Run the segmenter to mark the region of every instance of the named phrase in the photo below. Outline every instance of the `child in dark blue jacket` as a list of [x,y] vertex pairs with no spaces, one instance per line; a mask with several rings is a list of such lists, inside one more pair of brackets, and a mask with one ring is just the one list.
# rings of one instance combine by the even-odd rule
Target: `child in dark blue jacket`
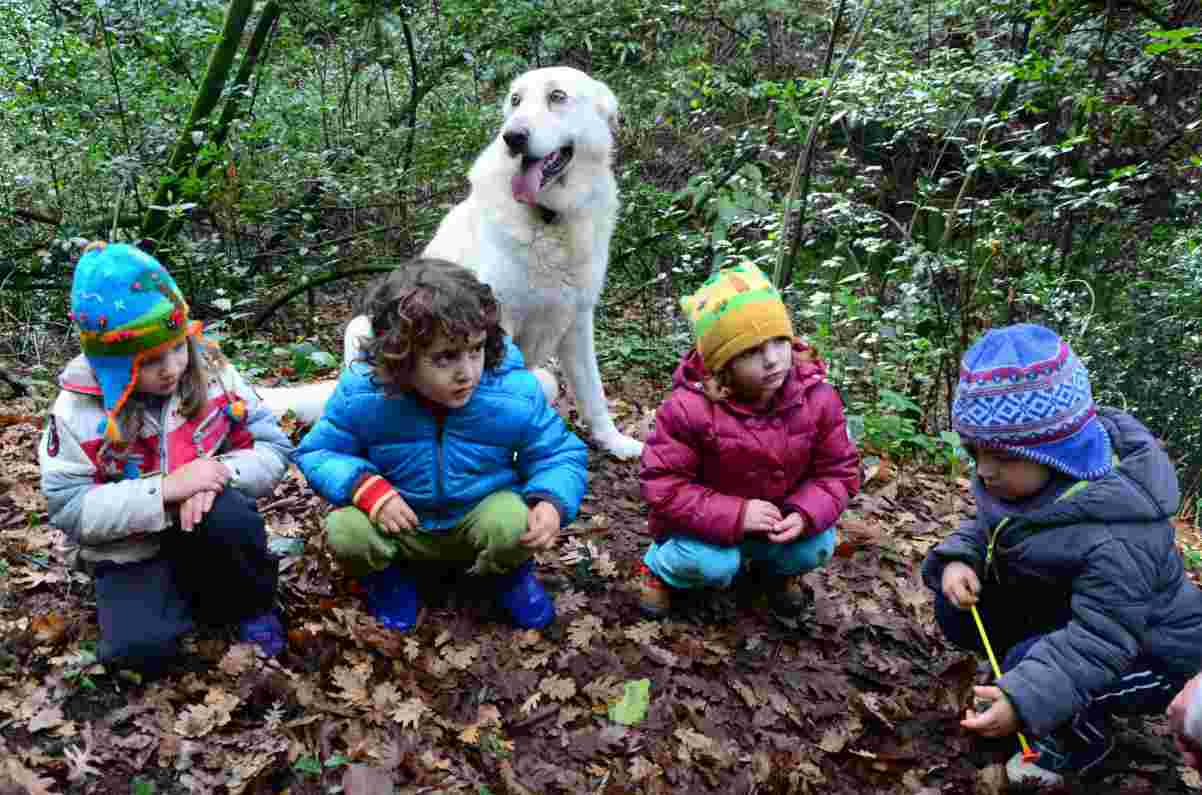
[[417,622],[418,596],[410,567],[433,561],[463,562],[475,573],[495,576],[499,601],[519,628],[541,628],[555,619],[554,605],[533,574],[532,553],[554,545],[562,526],[574,519],[586,487],[587,449],[549,406],[540,385],[499,325],[499,309],[491,290],[466,269],[440,260],[418,259],[398,268],[369,293],[366,303],[374,336],[366,342],[364,359],[345,369],[321,417],[298,447],[295,460],[315,491],[338,507],[326,520],[327,545],[346,572],[360,579],[369,612],[383,625],[404,632]]
[[976,688],[978,697],[993,702],[981,712],[970,711],[961,725],[985,736],[1004,736],[1022,730],[1040,757],[1032,763],[1016,753],[1007,766],[1010,782],[1060,785],[1066,773],[1084,773],[1103,759],[1113,745],[1107,722],[1115,715],[1161,712],[1202,664],[1202,592],[1186,579],[1169,518],[1179,509],[1180,493],[1173,464],[1147,429],[1135,419],[1118,411],[1094,408],[1087,371],[1065,342],[1045,327],[1023,324],[990,331],[966,352],[952,411],[953,425],[976,462],[976,519],[934,548],[922,566],[926,584],[935,591],[936,620],[955,645],[984,652],[969,607],[976,605],[1004,672],[996,687]]

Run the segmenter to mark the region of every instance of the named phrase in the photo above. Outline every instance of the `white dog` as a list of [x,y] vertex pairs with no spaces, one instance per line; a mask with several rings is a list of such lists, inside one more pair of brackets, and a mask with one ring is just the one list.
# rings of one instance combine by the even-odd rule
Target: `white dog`
[[[444,218],[423,254],[471,267],[494,291],[502,307],[502,326],[512,334],[528,366],[538,368],[557,355],[595,441],[618,459],[639,457],[643,443],[620,433],[610,416],[597,365],[594,337],[594,313],[603,287],[618,208],[617,186],[611,170],[613,132],[618,120],[618,103],[610,88],[573,68],[554,67],[529,71],[514,81],[504,101],[504,122],[496,138],[481,152],[469,173],[470,194]],[[345,351],[349,361],[356,355],[361,339],[371,335],[370,319],[359,315],[347,326]],[[536,371],[553,398],[556,387],[548,373]]]

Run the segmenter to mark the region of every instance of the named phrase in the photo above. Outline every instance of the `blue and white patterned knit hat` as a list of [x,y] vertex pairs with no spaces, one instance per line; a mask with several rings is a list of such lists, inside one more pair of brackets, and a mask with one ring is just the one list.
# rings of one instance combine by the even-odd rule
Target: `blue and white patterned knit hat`
[[1109,437],[1097,418],[1087,371],[1066,342],[1051,330],[1035,324],[1019,324],[989,331],[965,353],[952,410],[952,424],[964,442],[1002,450],[1038,462],[1080,480],[1098,480],[1112,468],[1112,451]]

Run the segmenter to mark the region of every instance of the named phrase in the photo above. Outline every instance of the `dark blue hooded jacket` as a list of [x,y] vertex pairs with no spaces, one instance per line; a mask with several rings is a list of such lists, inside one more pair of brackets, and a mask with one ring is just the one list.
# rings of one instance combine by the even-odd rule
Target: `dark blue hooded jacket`
[[1127,671],[1138,654],[1150,658],[1168,672],[1189,676],[1202,668],[1202,592],[1186,578],[1170,519],[1179,508],[1180,494],[1175,470],[1164,450],[1140,422],[1121,412],[1103,409],[1098,416],[1120,461],[1107,475],[1058,501],[1009,520],[997,535],[992,561],[986,572],[986,552],[992,530],[980,516],[933,548],[922,566],[926,585],[940,591],[943,570],[949,561],[961,561],[975,568],[984,592],[1001,587],[1014,610],[1047,612],[1048,632],[999,683],[1027,729],[1034,735],[1046,734],[1071,718],[1098,691]]

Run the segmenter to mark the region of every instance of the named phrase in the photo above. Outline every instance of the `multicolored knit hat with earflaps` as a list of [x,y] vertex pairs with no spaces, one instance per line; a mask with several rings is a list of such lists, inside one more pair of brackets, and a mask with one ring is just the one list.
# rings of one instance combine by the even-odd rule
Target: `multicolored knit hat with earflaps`
[[681,305],[693,327],[697,348],[707,369],[716,374],[734,357],[747,350],[777,337],[793,337],[794,333],[789,314],[777,290],[763,272],[750,263],[720,270],[709,277],[695,293],[681,299]]
[[1045,465],[1079,480],[1097,480],[1109,472],[1113,464],[1110,438],[1097,418],[1087,371],[1066,343],[1052,330],[1033,324],[1019,324],[989,331],[969,349],[963,357],[960,377],[952,409],[952,424],[964,442],[1005,451]]
[[76,267],[71,294],[71,319],[79,325],[82,349],[99,383],[106,417],[98,431],[111,442],[122,442],[117,416],[135,387],[142,362],[167,350],[184,338],[200,334],[202,323],[189,320],[189,308],[174,280],[156,259],[131,245],[94,242],[86,248]]

